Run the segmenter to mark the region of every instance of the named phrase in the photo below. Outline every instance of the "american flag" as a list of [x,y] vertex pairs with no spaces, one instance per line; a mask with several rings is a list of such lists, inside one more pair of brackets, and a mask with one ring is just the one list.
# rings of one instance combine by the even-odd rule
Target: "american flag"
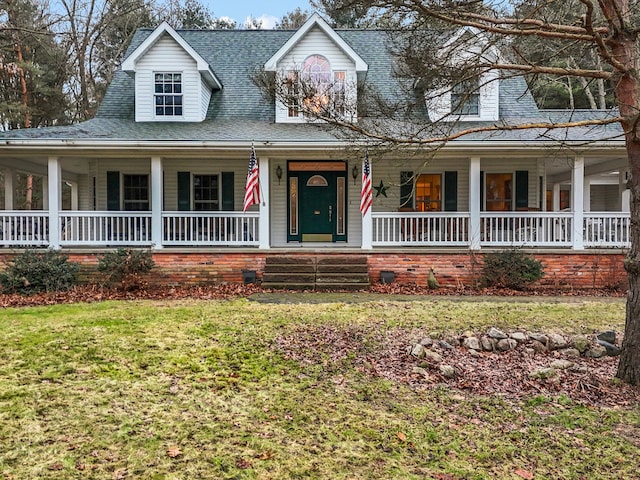
[[368,152],[365,152],[365,156],[363,165],[361,199],[360,210],[363,216],[367,213],[371,206],[373,201],[372,196],[371,170],[368,156]]
[[255,154],[253,143],[252,145],[245,191],[243,211],[245,212],[251,205],[260,203],[259,182],[259,169]]

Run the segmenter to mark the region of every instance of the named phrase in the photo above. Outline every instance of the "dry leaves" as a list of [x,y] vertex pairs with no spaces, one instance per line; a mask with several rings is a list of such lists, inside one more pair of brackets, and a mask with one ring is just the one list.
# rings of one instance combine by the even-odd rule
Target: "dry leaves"
[[179,447],[174,445],[168,448],[166,452],[166,455],[171,458],[175,458],[181,455],[182,455],[182,453]]
[[594,405],[621,406],[625,407],[640,402],[640,389],[613,382],[617,366],[617,357],[593,359],[583,357],[572,360],[581,368],[557,371],[557,377],[546,379],[529,378],[531,372],[547,366],[555,359],[553,353],[538,353],[531,355],[519,349],[502,353],[483,353],[474,357],[465,348],[439,349],[443,362],[455,368],[458,375],[453,378],[444,378],[440,372],[438,362],[424,366],[430,376],[412,374],[413,369],[422,362],[406,353],[406,349],[415,337],[415,333],[401,328],[389,328],[385,323],[372,321],[365,326],[352,325],[347,327],[325,325],[319,326],[299,326],[289,333],[276,339],[275,347],[287,357],[304,365],[313,364],[322,364],[326,373],[335,378],[343,373],[342,368],[355,368],[359,371],[370,375],[408,384],[417,389],[434,387],[445,383],[458,391],[481,395],[499,395],[505,398],[520,398],[541,395],[555,396],[565,395],[578,402]]

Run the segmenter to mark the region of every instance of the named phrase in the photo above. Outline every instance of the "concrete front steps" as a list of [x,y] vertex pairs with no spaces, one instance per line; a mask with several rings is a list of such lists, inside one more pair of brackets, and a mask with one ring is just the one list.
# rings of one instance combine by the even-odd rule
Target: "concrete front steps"
[[266,256],[264,270],[262,278],[262,286],[266,288],[308,290],[357,290],[369,288],[370,283],[368,271],[367,257],[358,255],[340,256],[304,255],[306,256]]

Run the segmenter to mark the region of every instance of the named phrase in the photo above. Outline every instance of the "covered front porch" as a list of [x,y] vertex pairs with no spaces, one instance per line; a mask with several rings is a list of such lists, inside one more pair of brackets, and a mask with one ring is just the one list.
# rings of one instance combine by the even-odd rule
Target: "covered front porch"
[[[338,204],[328,209],[343,220],[344,242],[292,242],[283,231],[291,225],[293,192],[291,180],[305,178],[304,154],[281,152],[259,158],[262,202],[245,213],[241,209],[247,160],[236,151],[236,159],[214,160],[186,160],[156,156],[131,160],[95,160],[80,168],[78,159],[53,156],[40,157],[40,161],[3,159],[3,207],[0,211],[0,248],[48,247],[56,249],[113,247],[124,246],[159,249],[168,248],[223,248],[246,247],[260,249],[307,246],[329,249],[340,247],[358,248],[365,251],[379,248],[450,247],[468,250],[517,247],[584,250],[590,248],[628,248],[630,244],[630,218],[624,182],[624,160],[619,158],[588,158],[577,156],[562,161],[528,157],[516,160],[516,167],[505,167],[501,159],[457,156],[455,161],[444,160],[455,173],[453,210],[446,196],[451,170],[443,173],[443,193],[438,208],[401,208],[406,202],[402,183],[389,181],[390,195],[374,199],[373,207],[363,218],[357,210],[360,192],[359,161],[324,162],[338,175]],[[487,190],[492,171],[513,171],[507,200],[511,211],[491,211]],[[592,206],[605,204],[593,201],[594,178],[604,175],[617,179],[610,189],[619,196],[615,210],[592,210]],[[16,173],[40,175],[39,198],[27,211],[17,199]],[[405,173],[391,162],[373,161],[374,184],[396,178]],[[131,172],[132,184],[122,185],[122,171]],[[215,182],[195,192],[193,184],[197,176],[198,182]],[[521,173],[525,171],[526,194],[519,193]],[[430,171],[441,172],[445,169],[434,161]],[[418,206],[418,198],[413,198],[412,207]],[[211,197],[203,198],[205,192],[211,192]]]

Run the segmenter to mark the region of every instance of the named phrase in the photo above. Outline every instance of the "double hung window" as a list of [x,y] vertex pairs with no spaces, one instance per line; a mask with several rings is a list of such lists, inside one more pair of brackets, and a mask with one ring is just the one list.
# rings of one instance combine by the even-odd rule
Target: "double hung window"
[[154,84],[154,95],[155,115],[168,117],[175,116],[183,116],[182,73],[156,73]]

